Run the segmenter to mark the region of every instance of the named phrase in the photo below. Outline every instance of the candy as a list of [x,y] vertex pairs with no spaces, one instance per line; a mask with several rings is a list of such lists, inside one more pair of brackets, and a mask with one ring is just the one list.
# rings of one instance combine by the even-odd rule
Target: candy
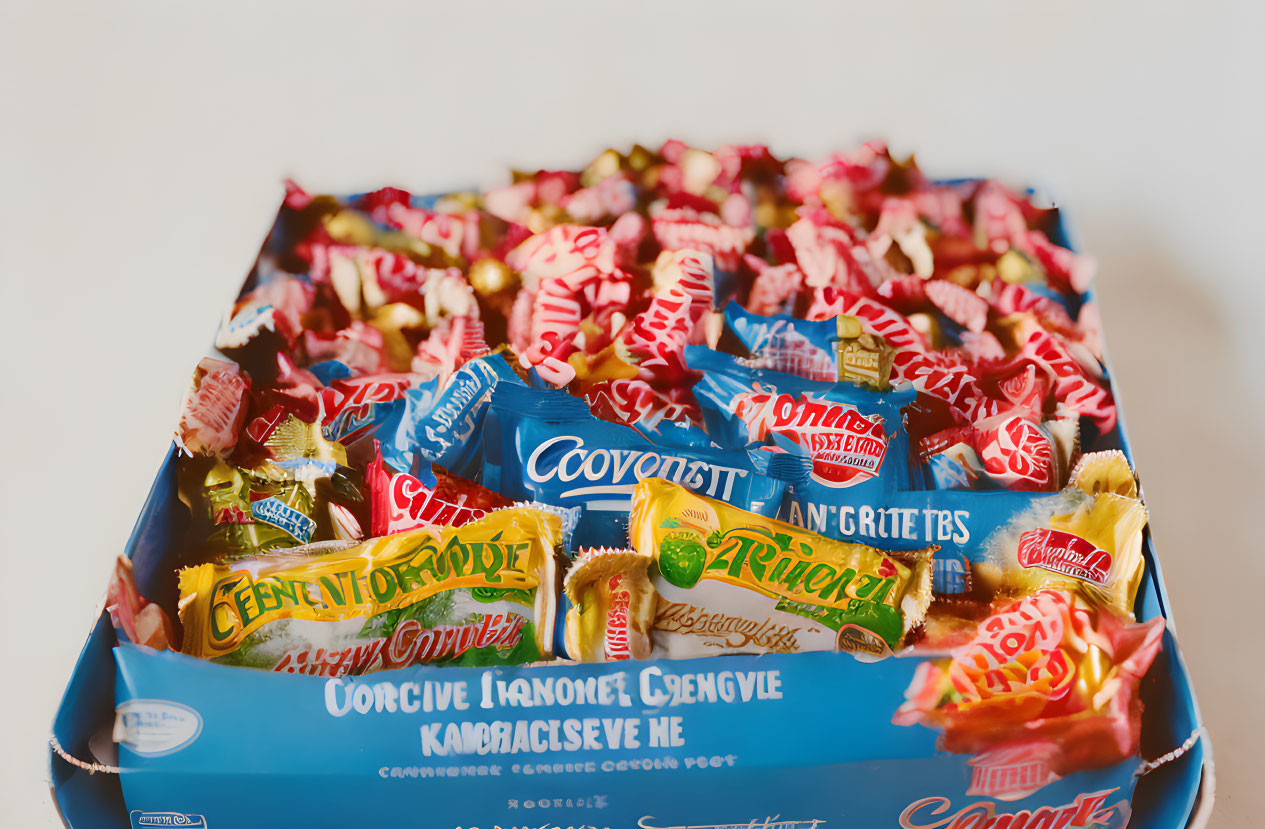
[[[649,478],[636,485],[628,535],[638,554],[651,562],[650,577],[659,598],[650,631],[654,655],[675,658],[723,653],[790,653],[820,650],[846,650],[864,659],[880,658],[899,648],[906,634],[919,624],[931,600],[931,548],[897,557],[864,545],[842,543],[693,493],[662,479]],[[639,572],[631,561],[623,573]]]
[[723,446],[742,448],[754,442],[772,442],[781,448],[811,459],[811,476],[829,486],[850,487],[876,480],[908,483],[910,476],[907,432],[902,428],[901,409],[913,401],[914,394],[903,392],[878,393],[849,384],[822,383],[763,369],[749,368],[733,358],[708,349],[688,347],[685,354],[690,367],[705,372],[695,389],[711,438]]
[[[1018,763],[1037,788],[1086,764],[1113,762],[1137,750],[1137,682],[1159,646],[1154,623],[1134,624],[1147,513],[1121,443],[1091,283],[1093,261],[1064,247],[1055,212],[996,181],[934,182],[878,142],[816,161],[778,159],[760,145],[706,149],[671,140],[656,149],[607,150],[582,169],[515,172],[505,187],[426,199],[392,187],[344,200],[290,188],[274,235],[216,338],[224,358],[199,363],[177,426],[180,492],[193,516],[183,560],[182,599],[185,652],[232,664],[331,676],[419,664],[507,665],[553,658],[555,633],[566,656],[583,662],[844,649],[870,660],[907,647],[923,662],[897,721],[939,728],[947,750],[972,752],[973,796],[1027,796],[1003,778]],[[120,570],[110,600],[120,636],[158,646],[178,639]],[[582,550],[560,580],[554,552]],[[555,632],[557,587],[570,605]]]
[[556,605],[554,547],[562,542],[559,517],[527,507],[500,510],[461,527],[424,527],[333,552],[314,551],[245,559],[229,565],[206,564],[180,571],[180,616],[185,628],[183,652],[224,663],[282,672],[324,676],[341,676],[412,665],[509,665],[549,658]]
[[574,534],[577,546],[617,546],[625,543],[628,511],[637,481],[654,476],[675,481],[689,488],[771,516],[780,509],[784,484],[763,473],[767,458],[754,453],[724,451],[708,446],[659,445],[633,428],[593,418],[584,402],[564,393],[507,385],[498,388],[491,400],[481,481],[511,500],[584,508]]
[[437,468],[425,481],[409,474],[390,470],[378,455],[369,465],[366,474],[371,504],[371,531],[374,536],[388,535],[428,525],[444,525],[459,526],[483,517],[493,510],[511,505],[508,500],[474,483],[461,480]]
[[836,332],[839,343],[837,347],[837,380],[850,382],[879,391],[887,391],[890,387],[890,379],[895,351],[882,338],[865,332],[857,318],[841,314],[836,321]]
[[834,341],[837,337],[837,324],[831,320],[812,322],[801,320],[787,314],[761,315],[748,312],[736,303],[729,303],[724,312],[726,326],[758,361],[760,365],[776,371],[814,380],[831,381],[835,380],[839,370],[836,365]]
[[648,569],[651,559],[630,550],[599,548],[583,551],[569,569],[563,590],[571,606],[567,609],[564,642],[566,654],[578,662],[601,662],[647,658],[651,655],[650,624],[655,615],[657,595],[649,580]]
[[1147,520],[1146,510],[1141,501],[1111,492],[1100,492],[1072,513],[1053,515],[1045,526],[1028,530],[1020,536],[1015,554],[1015,567],[1007,569],[1006,585],[1020,591],[1034,591],[1049,587],[1083,594],[1097,604],[1113,608],[1122,615],[1131,615],[1135,596],[1143,573],[1142,532]]
[[383,456],[396,470],[411,470],[423,463],[437,463],[460,477],[470,477],[477,468],[482,445],[482,424],[492,392],[500,383],[521,384],[521,380],[502,355],[494,354],[471,360],[454,373],[442,391],[434,385],[423,384],[407,390],[374,432],[381,442]]
[[159,650],[167,650],[175,643],[174,631],[170,620],[160,606],[145,599],[140,593],[135,583],[130,559],[120,556],[116,561],[115,568],[107,590],[105,605],[115,629],[130,642]]
[[400,399],[407,390],[420,384],[422,376],[407,374],[377,374],[335,380],[319,392],[322,414],[322,433],[327,439],[350,443],[370,432],[390,410],[390,404]]
[[1096,611],[1063,591],[1042,590],[999,609],[980,624],[976,635],[949,658],[921,664],[893,721],[899,725],[921,724],[942,730],[941,747],[952,752],[975,753],[1007,747],[1043,747],[1054,777],[1121,761],[1138,753],[1141,712],[1137,686],[1159,650],[1165,621],[1159,617],[1142,624],[1127,623],[1106,609]]
[[268,550],[296,546],[313,541],[317,525],[314,487],[297,480],[287,480],[284,470],[276,470],[277,481],[261,479],[243,470],[218,462],[205,478],[203,494],[203,520],[207,529],[205,548],[211,556],[233,558]]
[[181,404],[179,421],[176,430],[176,442],[189,454],[212,455],[224,455],[235,446],[246,415],[245,395],[251,385],[249,379],[243,376],[236,364],[204,357],[199,363]]

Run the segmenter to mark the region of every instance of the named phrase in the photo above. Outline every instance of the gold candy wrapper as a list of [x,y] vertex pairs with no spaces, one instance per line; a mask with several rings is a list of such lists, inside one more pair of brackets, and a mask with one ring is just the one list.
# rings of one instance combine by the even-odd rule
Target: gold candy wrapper
[[[868,659],[889,655],[921,621],[931,600],[931,561],[934,548],[908,553],[888,553],[865,545],[841,542],[701,496],[661,479],[642,480],[634,491],[629,535],[636,552],[609,553],[581,561],[568,579],[568,593],[576,607],[568,619],[568,642],[576,659],[617,658],[605,643],[626,636],[640,648],[640,637],[648,630],[652,657],[681,658],[737,653],[784,653],[843,650]],[[609,576],[619,574],[621,581],[612,589]],[[629,592],[627,598],[616,598],[621,586]],[[625,601],[629,618],[625,628],[622,615]],[[643,571],[651,590],[642,585]]]
[[890,388],[890,375],[895,351],[882,337],[865,333],[857,317],[841,314],[837,317],[838,355],[838,378],[841,382],[848,381],[884,392]]
[[1122,452],[1104,452],[1085,455],[1072,471],[1071,487],[1089,495],[1071,513],[1051,515],[1047,525],[1027,530],[1019,537],[1014,565],[1005,569],[1004,586],[1016,594],[1028,594],[1044,589],[1058,589],[1081,595],[1094,604],[1110,607],[1132,618],[1132,607],[1144,570],[1141,539],[1147,522],[1147,510],[1138,497],[1133,475]]

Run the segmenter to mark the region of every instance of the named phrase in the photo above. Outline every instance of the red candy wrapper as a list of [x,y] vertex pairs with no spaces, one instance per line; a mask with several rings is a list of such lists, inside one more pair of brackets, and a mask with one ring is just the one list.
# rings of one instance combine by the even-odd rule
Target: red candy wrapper
[[217,360],[208,357],[200,361],[181,404],[181,412],[175,435],[177,444],[189,455],[225,455],[236,445],[247,411],[246,394],[250,387],[249,378],[243,376],[235,363]]
[[951,752],[976,754],[1006,748],[1041,750],[1050,773],[1059,775],[1112,764],[1138,754],[1142,707],[1137,686],[1159,650],[1165,621],[1158,617],[1144,623],[1132,623],[1105,608],[1092,608],[1062,591],[1042,590],[997,610],[980,624],[974,637],[949,658],[921,663],[893,722],[900,725],[921,724],[942,730],[941,747]]
[[379,453],[366,469],[366,481],[369,489],[371,514],[370,530],[375,538],[429,525],[459,526],[482,517],[492,510],[512,505],[507,499],[477,484],[457,478],[436,467],[433,473],[435,480],[431,485],[407,473],[394,472],[382,460]]
[[106,595],[106,608],[116,629],[132,643],[160,650],[165,650],[174,647],[176,642],[171,621],[161,607],[143,598],[140,594],[133,577],[131,561],[121,555],[117,560]]

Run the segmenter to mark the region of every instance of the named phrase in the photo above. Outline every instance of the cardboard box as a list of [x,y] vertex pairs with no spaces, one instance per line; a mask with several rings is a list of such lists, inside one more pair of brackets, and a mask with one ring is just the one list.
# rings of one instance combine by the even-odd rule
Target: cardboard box
[[[1147,570],[1135,604],[1138,619],[1169,618],[1161,652],[1143,683],[1143,756],[1154,759],[1176,751],[1158,766],[1137,759],[1049,782],[1039,755],[997,751],[975,756],[938,752],[933,730],[891,724],[920,659],[901,656],[866,665],[842,654],[818,653],[492,669],[414,668],[333,680],[232,668],[116,642],[104,612],[89,636],[57,714],[50,758],[54,796],[66,825],[79,829],[120,826],[249,827],[301,826],[534,827],[904,827],[914,829],[1077,827],[1183,827],[1210,804],[1211,755],[1186,669],[1176,643],[1160,571],[1148,532],[1144,545]],[[176,495],[174,447],[164,460],[126,549],[142,594],[173,607],[173,554],[190,517]],[[120,769],[93,772],[65,760],[63,755]],[[1129,454],[1123,423],[1107,440]],[[282,244],[278,223],[264,248]]]

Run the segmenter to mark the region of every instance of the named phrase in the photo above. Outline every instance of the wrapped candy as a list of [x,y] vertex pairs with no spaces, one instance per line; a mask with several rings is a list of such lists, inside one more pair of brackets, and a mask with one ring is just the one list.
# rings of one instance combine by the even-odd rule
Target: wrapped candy
[[584,402],[562,392],[507,385],[498,388],[491,400],[481,478],[484,484],[513,500],[584,508],[574,533],[577,546],[618,546],[626,541],[627,518],[636,485],[647,477],[666,478],[694,490],[769,516],[776,514],[781,506],[784,483],[766,474],[766,453],[731,452],[707,446],[661,444],[631,427],[595,419]]
[[941,748],[953,752],[977,754],[1005,749],[1021,749],[1024,757],[1040,756],[1043,766],[1042,784],[1074,772],[1116,763],[1138,753],[1142,706],[1138,692],[1139,682],[1159,650],[1165,622],[1160,616],[1145,623],[1135,623],[1060,590],[1043,589],[998,609],[978,625],[978,632],[949,658],[921,663],[893,722],[900,725],[920,724],[942,730]]
[[[638,624],[649,627],[652,655],[674,658],[727,653],[792,653],[819,650],[846,650],[862,658],[879,658],[898,648],[910,630],[918,626],[931,600],[931,548],[897,556],[864,545],[843,543],[696,494],[663,479],[649,478],[636,485],[628,534],[637,557],[624,556],[619,569],[630,585],[640,584],[648,567],[656,598],[653,617],[642,616]],[[585,569],[596,568],[604,575],[613,565],[603,556],[582,560],[572,576],[577,618],[590,610],[591,603],[600,599],[600,578],[586,577]],[[644,586],[629,599],[645,614]],[[583,636],[577,636],[582,651],[588,647]],[[601,625],[589,626],[607,639]],[[580,588],[582,582],[590,587],[589,595]]]
[[319,548],[187,568],[180,572],[180,616],[185,629],[183,652],[222,663],[317,676],[341,676],[412,665],[513,665],[550,657],[555,611],[555,547],[561,543],[561,520],[550,513],[524,507],[498,511],[461,527],[424,527],[333,552]]
[[460,526],[483,517],[493,510],[511,505],[508,500],[477,484],[457,478],[436,467],[424,479],[389,469],[379,455],[368,466],[366,474],[371,506],[371,532],[373,536],[384,536],[428,525],[443,525]]
[[236,364],[205,357],[199,364],[181,405],[179,421],[176,430],[176,441],[187,454],[223,455],[232,450],[236,444],[246,416],[247,408],[246,393],[250,387],[249,378],[243,376]]

